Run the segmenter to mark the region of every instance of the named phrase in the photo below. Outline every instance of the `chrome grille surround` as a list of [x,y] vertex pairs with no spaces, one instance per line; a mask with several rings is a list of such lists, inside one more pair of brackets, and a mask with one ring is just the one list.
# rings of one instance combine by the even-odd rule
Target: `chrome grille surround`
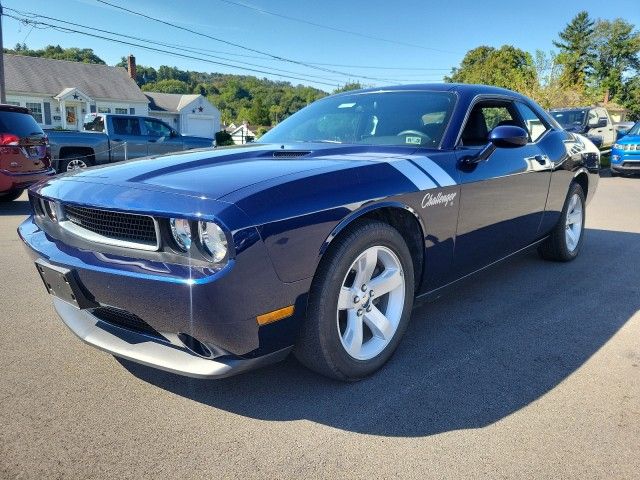
[[157,220],[150,216],[74,205],[64,204],[62,208],[63,216],[59,223],[60,227],[77,236],[92,242],[128,248],[156,251],[160,249],[160,234]]

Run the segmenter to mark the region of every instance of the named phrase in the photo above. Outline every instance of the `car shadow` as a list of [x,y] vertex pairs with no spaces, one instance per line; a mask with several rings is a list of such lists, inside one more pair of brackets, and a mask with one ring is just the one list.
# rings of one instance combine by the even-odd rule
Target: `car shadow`
[[31,215],[31,207],[29,202],[27,199],[23,200],[19,199],[9,202],[4,202],[0,203],[0,216],[4,216]]
[[589,229],[582,253],[574,262],[563,264],[540,260],[535,252],[528,252],[472,278],[433,302],[416,307],[405,337],[393,358],[380,372],[358,383],[339,383],[309,372],[290,357],[283,363],[230,378],[214,381],[190,379],[121,360],[121,364],[136,377],[166,390],[200,403],[247,417],[270,421],[309,420],[347,431],[386,436],[424,436],[460,429],[479,428],[495,422],[525,407],[549,392],[588,361],[640,308],[640,234]]

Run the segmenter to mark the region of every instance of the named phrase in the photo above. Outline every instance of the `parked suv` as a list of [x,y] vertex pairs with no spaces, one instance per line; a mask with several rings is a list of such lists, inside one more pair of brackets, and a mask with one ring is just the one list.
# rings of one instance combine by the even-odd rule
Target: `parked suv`
[[51,160],[50,149],[47,137],[26,108],[17,106],[0,104],[0,202],[12,201],[20,196],[25,188],[47,176],[55,175],[55,171],[51,166]]

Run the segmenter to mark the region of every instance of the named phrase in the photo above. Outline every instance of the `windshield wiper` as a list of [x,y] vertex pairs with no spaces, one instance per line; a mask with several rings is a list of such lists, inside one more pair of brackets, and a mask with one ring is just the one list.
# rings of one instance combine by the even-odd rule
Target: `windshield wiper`
[[308,140],[298,142],[300,143],[324,143],[339,144],[343,143],[343,142],[335,140],[325,139],[319,139],[315,140]]

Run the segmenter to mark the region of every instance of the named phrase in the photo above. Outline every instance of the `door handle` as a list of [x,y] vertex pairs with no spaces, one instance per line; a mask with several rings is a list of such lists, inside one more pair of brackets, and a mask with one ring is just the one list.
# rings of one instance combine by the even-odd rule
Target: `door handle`
[[148,142],[150,143],[154,143],[157,141],[154,139],[149,139]]
[[122,142],[123,140],[119,138],[115,138],[117,139],[113,139],[112,141],[117,142]]

